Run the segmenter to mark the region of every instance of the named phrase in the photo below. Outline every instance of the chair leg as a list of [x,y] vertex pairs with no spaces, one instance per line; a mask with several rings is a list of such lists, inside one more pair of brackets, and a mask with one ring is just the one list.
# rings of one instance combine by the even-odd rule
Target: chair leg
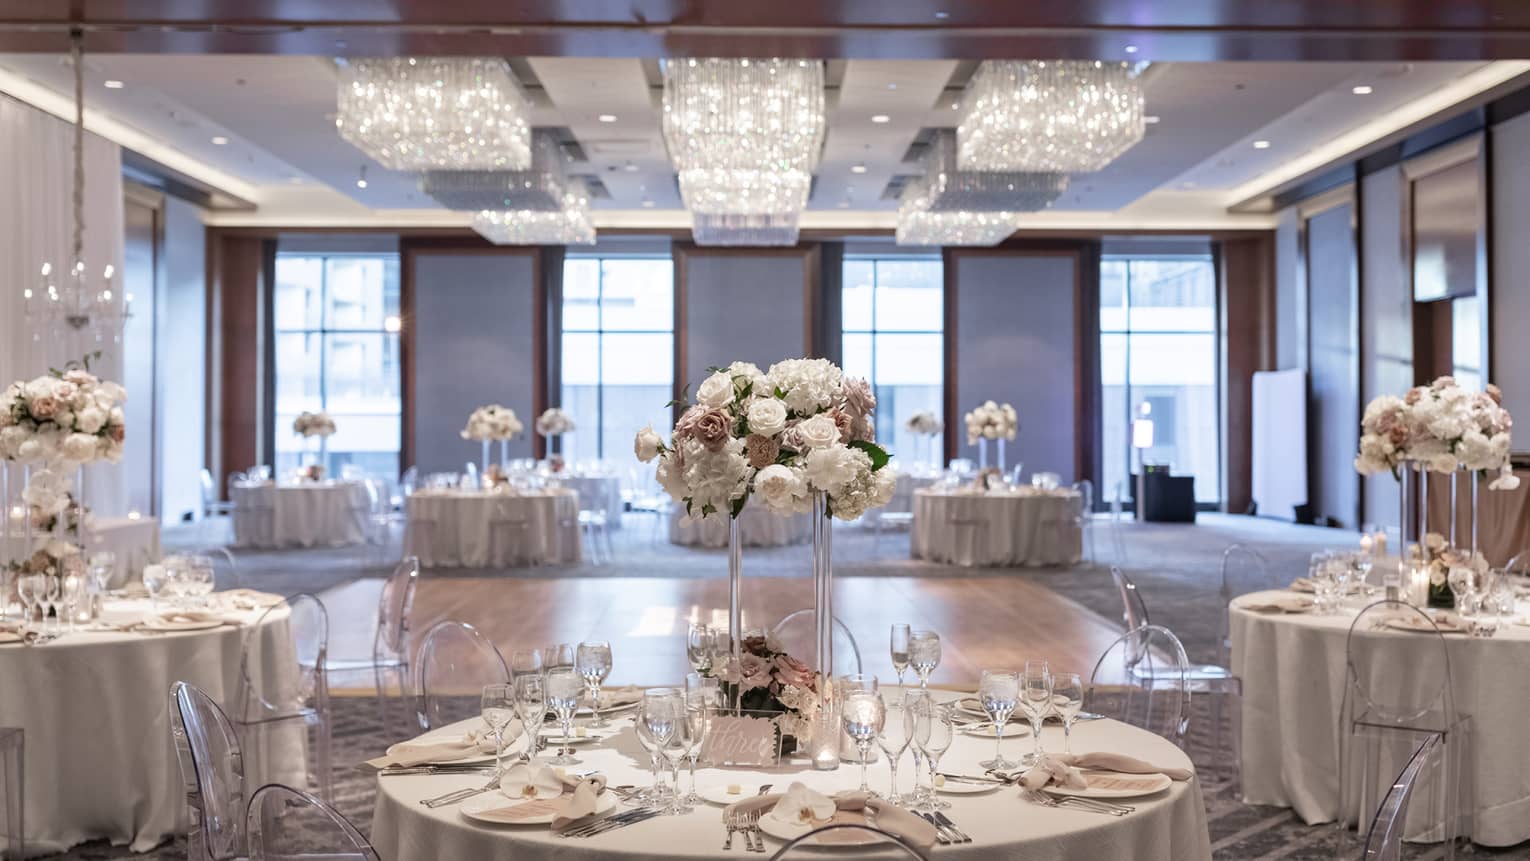
[[[384,668],[374,663],[374,679],[376,687],[376,699],[384,735],[391,738],[391,710],[389,703],[392,691],[391,682],[385,681],[385,673]],[[391,676],[391,671],[387,671],[386,675]]]
[[317,751],[318,785],[320,796],[329,804],[334,805],[332,758],[332,741],[329,714],[319,714],[315,728],[317,735]]

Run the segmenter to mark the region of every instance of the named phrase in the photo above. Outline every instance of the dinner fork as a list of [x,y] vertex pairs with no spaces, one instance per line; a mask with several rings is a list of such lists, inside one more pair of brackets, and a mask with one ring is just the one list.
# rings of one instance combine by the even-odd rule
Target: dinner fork
[[933,811],[933,815],[952,832],[957,839],[957,842],[966,843],[972,842],[972,838],[959,828],[955,824],[950,818],[943,813],[938,811]]
[[727,832],[725,842],[723,846],[723,851],[731,851],[731,846],[735,832],[738,830],[738,821],[739,817],[736,812],[729,812],[724,817],[724,824]]
[[748,816],[746,822],[747,827],[746,836],[753,835],[754,844],[751,848],[754,852],[763,853],[767,851],[765,845],[764,836],[759,824],[763,811],[754,809]]
[[916,814],[937,829],[937,840],[939,844],[946,845],[956,842],[953,837],[949,835],[945,827],[935,820],[930,813],[916,812]]
[[499,785],[499,776],[490,779],[483,787],[472,787],[456,790],[433,798],[421,800],[421,804],[432,809],[465,800],[471,797],[491,791]]

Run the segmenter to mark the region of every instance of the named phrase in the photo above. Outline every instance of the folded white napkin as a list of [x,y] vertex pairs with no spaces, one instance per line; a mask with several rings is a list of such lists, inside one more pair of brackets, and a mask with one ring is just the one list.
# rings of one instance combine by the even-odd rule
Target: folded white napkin
[[[390,746],[384,756],[369,760],[368,764],[378,769],[390,767],[410,767],[433,763],[449,762],[475,756],[494,753],[494,737],[489,731],[476,729],[456,736],[437,733],[429,734]],[[505,731],[506,747],[520,735],[519,723],[513,723]]]
[[1074,789],[1085,789],[1088,785],[1080,770],[1072,766],[1061,757],[1048,755],[1021,776],[1019,783],[1026,790],[1038,790],[1049,785],[1054,785]]
[[787,822],[806,824],[829,820],[837,808],[834,800],[805,786],[800,782],[793,782],[774,807],[773,814],[777,819]]
[[555,798],[563,794],[564,788],[563,779],[550,767],[540,763],[521,763],[509,768],[502,777],[499,786],[501,794],[514,799],[544,799]]
[[595,775],[583,778],[576,778],[566,775],[560,775],[566,791],[573,782],[571,791],[566,792],[567,799],[555,814],[551,827],[554,832],[562,831],[596,812],[599,797],[606,787],[606,780],[603,776]]
[[1271,613],[1296,613],[1305,612],[1313,608],[1313,601],[1305,596],[1295,595],[1284,595],[1262,600],[1245,600],[1238,603],[1239,608],[1250,612]]
[[[1174,767],[1161,767],[1124,754],[1102,751],[1071,755],[1063,754],[1048,755],[1043,762],[1024,774],[1019,782],[1027,789],[1038,789],[1051,783],[1077,789],[1088,787],[1079,770],[1090,770],[1114,772],[1120,774],[1162,774],[1172,780],[1180,781],[1189,780],[1192,776],[1191,770]],[[1080,782],[1076,785],[1068,781],[1077,774]]]
[[[868,824],[898,836],[926,852],[936,843],[937,831],[935,827],[915,814],[876,798],[868,798],[863,792],[838,793],[832,800],[827,816],[820,819],[803,820],[800,806],[793,808],[800,812],[797,821],[817,826],[826,822]],[[784,794],[778,793],[751,797],[724,807],[724,814],[763,812],[779,808],[791,790]],[[807,812],[808,816],[816,816],[825,811],[821,806]],[[801,788],[801,784],[793,783],[792,789]]]

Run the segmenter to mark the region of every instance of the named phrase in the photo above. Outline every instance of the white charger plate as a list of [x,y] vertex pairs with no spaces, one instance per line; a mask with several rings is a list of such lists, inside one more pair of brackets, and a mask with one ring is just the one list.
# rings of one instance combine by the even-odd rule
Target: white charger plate
[[[836,819],[832,818],[827,822],[817,822],[810,824],[789,821],[778,818],[771,811],[760,817],[758,824],[761,831],[775,838],[785,841],[790,841],[816,828],[835,823]],[[838,847],[848,847],[870,845],[885,842],[873,832],[844,830],[833,832],[829,842],[825,842],[822,837],[816,837],[812,842],[816,845]]]
[[1091,785],[1083,790],[1049,785],[1045,790],[1049,794],[1105,799],[1138,797],[1160,792],[1172,786],[1173,780],[1162,774],[1125,774],[1113,772],[1102,772],[1084,771],[1084,777]]
[[[497,792],[485,794],[465,802],[461,809],[464,816],[475,821],[488,824],[517,826],[526,825],[550,825],[556,815],[552,813],[522,819],[510,820],[489,815],[491,811],[508,807],[513,800]],[[604,792],[597,797],[595,811],[590,815],[600,815],[615,809],[617,802],[614,793]]]
[[143,627],[150,630],[166,632],[182,632],[208,630],[224,626],[225,622],[221,620],[192,620],[170,621],[157,614],[149,613],[142,618]]

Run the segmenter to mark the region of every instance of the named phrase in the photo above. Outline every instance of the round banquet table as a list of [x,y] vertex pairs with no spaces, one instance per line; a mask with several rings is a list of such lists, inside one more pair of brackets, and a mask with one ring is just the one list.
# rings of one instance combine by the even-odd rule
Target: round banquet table
[[489,491],[418,491],[408,498],[404,554],[417,556],[425,567],[506,567],[518,564],[548,564],[577,563],[581,557],[581,534],[578,519],[580,505],[577,493],[569,489],[549,488],[538,491],[517,492],[505,489]]
[[911,555],[915,558],[965,567],[984,566],[1032,566],[1076,564],[1082,557],[1082,536],[1074,519],[1081,496],[1073,490],[1043,491],[1025,485],[1008,491],[978,492],[967,489],[952,490],[922,489],[914,492]]
[[[38,645],[0,644],[0,725],[24,729],[26,842],[30,855],[58,852],[85,841],[104,838],[143,853],[185,826],[185,790],[180,779],[168,715],[169,689],[176,680],[192,683],[226,706],[236,699],[242,639],[263,611],[229,611],[231,624],[209,630],[145,634],[111,631],[78,631]],[[246,757],[245,772],[252,780],[301,780],[304,760],[301,734],[294,738],[282,736]],[[151,610],[147,600],[107,602],[102,621],[129,624]],[[260,635],[271,639],[262,654],[290,654],[284,612],[264,625]],[[296,663],[288,667],[255,667],[258,685],[269,674],[287,674],[277,685],[289,690],[295,683]]]
[[340,546],[364,543],[370,504],[365,486],[358,481],[325,481],[292,483],[258,482],[236,483],[230,486],[236,546],[270,548]]
[[[1243,596],[1232,603],[1230,622],[1233,673],[1242,679],[1242,785],[1247,803],[1290,807],[1309,824],[1335,821],[1339,815],[1340,715],[1346,681],[1346,636],[1360,605],[1336,615],[1260,613],[1239,606],[1293,593],[1278,590]],[[1463,762],[1462,814],[1471,816],[1473,841],[1488,846],[1509,846],[1530,838],[1530,747],[1522,743],[1525,713],[1530,710],[1530,677],[1522,669],[1530,663],[1530,628],[1504,620],[1495,637],[1483,639],[1454,634],[1445,636],[1457,711],[1471,717],[1470,739]],[[1427,635],[1386,630],[1375,634],[1396,639],[1376,667],[1376,679],[1404,684],[1416,678],[1409,671],[1430,641]],[[1346,760],[1356,765],[1348,773],[1359,772],[1357,751]],[[1356,810],[1345,811],[1347,822],[1354,819]]]
[[[484,826],[465,818],[454,805],[428,810],[419,800],[480,782],[477,776],[432,775],[379,778],[371,839],[386,861],[422,861],[441,858],[471,858],[477,861],[663,861],[670,858],[737,858],[741,843],[731,852],[720,852],[724,834],[719,806],[703,804],[686,815],[658,817],[588,838],[559,838],[546,826]],[[1193,778],[1154,795],[1128,800],[1137,810],[1124,817],[1036,805],[1021,799],[1017,788],[1005,787],[977,795],[942,795],[952,806],[945,814],[973,838],[971,843],[937,846],[933,857],[989,860],[1002,858],[1029,861],[1092,861],[1141,858],[1210,861],[1208,828],[1199,783]],[[1125,752],[1164,767],[1191,767],[1187,756],[1166,739],[1112,720],[1099,720],[1074,726],[1074,751],[1106,750]],[[846,762],[831,773],[785,767],[767,770],[698,768],[696,785],[739,783],[750,794],[764,782],[781,792],[796,780],[827,794],[859,786],[859,765]],[[578,746],[576,754],[584,763],[571,769],[601,771],[612,785],[648,785],[647,755],[642,752],[628,717],[618,717],[622,731],[610,741]],[[994,741],[959,734],[940,764],[942,772],[981,774],[977,762],[992,755]],[[873,788],[886,791],[889,772],[884,758],[868,768]],[[906,753],[899,771],[901,791],[912,789],[912,756]],[[1047,749],[1062,749],[1062,729],[1050,726],[1042,732]],[[1029,750],[1029,736],[1004,742],[1011,758]],[[767,835],[767,850],[775,852],[782,842]]]
[[[770,511],[761,503],[745,506],[737,521],[742,545],[748,547],[777,547],[802,543],[810,539],[812,529],[811,516],[807,514],[783,516]],[[722,515],[693,519],[687,522],[683,506],[672,510],[670,522],[670,542],[675,545],[725,549],[728,545],[728,530],[727,517]]]

